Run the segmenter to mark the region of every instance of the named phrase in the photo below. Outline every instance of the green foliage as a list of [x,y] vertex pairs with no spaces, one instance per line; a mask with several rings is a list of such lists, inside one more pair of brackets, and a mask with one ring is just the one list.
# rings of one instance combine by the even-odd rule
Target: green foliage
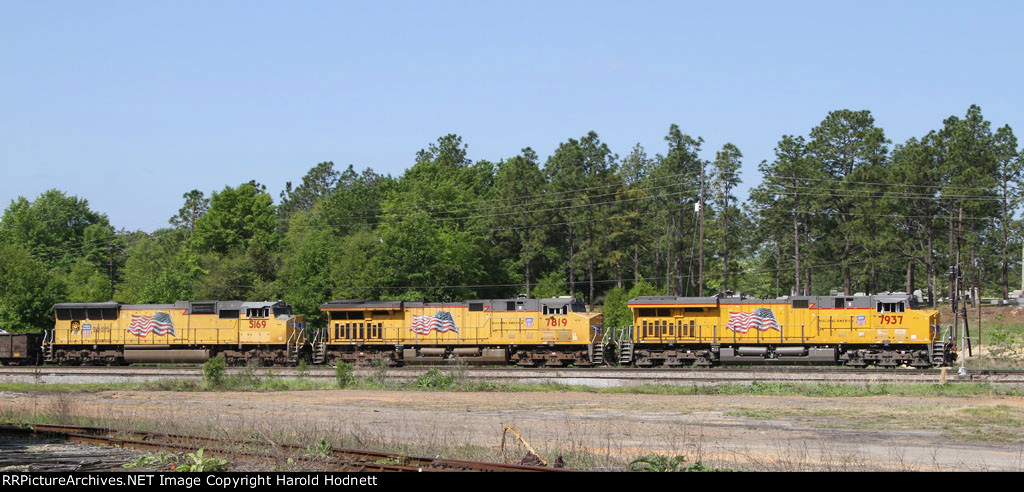
[[224,375],[226,371],[226,359],[221,355],[212,358],[203,364],[202,373],[203,371],[203,378],[207,385],[214,387],[221,387],[224,383]]
[[627,303],[629,299],[625,290],[621,288],[614,288],[606,294],[604,304],[602,308],[603,320],[605,328],[609,330],[617,330],[621,328],[632,324],[632,315]]
[[263,379],[257,374],[255,365],[251,363],[236,373],[225,377],[223,383],[215,386],[236,390],[247,390],[260,389],[263,385]]
[[544,198],[535,195],[546,186],[546,178],[539,166],[537,154],[531,148],[524,148],[521,155],[499,162],[491,193],[500,212],[484,219],[484,225],[490,227],[489,235],[493,246],[491,256],[505,264],[509,278],[526,284],[526,294],[532,294],[531,288],[536,285],[539,269],[555,251],[549,244],[549,234],[546,228],[536,227],[537,223],[542,223],[549,218],[545,210]]
[[658,289],[645,281],[639,281],[627,292],[620,288],[613,288],[606,296],[602,311],[607,337],[615,338],[620,329],[633,324],[632,312],[628,306],[628,301],[637,297],[661,295]]
[[431,368],[426,372],[417,377],[415,384],[417,388],[427,390],[446,390],[451,389],[454,385],[456,380],[455,376],[445,374],[435,368]]
[[[333,162],[320,162],[303,177],[302,183],[293,189],[291,181],[285,183],[285,190],[281,192],[279,210],[281,217],[288,218],[297,212],[310,211],[322,199],[330,194],[338,184],[340,175],[333,167]],[[353,168],[349,166],[349,173]]]
[[47,327],[52,328],[54,322],[51,306],[66,299],[66,291],[62,282],[49,274],[45,266],[39,261],[35,259],[23,248],[13,244],[0,245],[0,329],[11,332],[38,331]]
[[333,445],[322,437],[315,445],[307,446],[305,448],[304,456],[316,458],[329,458],[333,456]]
[[536,299],[550,298],[568,295],[565,279],[562,273],[558,271],[553,271],[543,276],[542,276],[536,288],[531,292],[531,296]]
[[75,262],[67,276],[67,301],[76,302],[92,302],[109,301],[112,297],[111,285],[109,276],[96,270],[95,266],[83,258]]
[[89,209],[88,201],[74,196],[69,197],[59,190],[52,189],[42,193],[34,202],[20,197],[8,206],[0,220],[0,243],[16,244],[27,250],[38,252],[50,267],[59,266],[65,268],[79,258],[93,258],[97,250],[107,253],[109,243],[113,238],[113,230],[106,216]]
[[637,283],[632,287],[627,295],[628,299],[632,299],[643,296],[654,296],[659,295],[658,289],[652,285],[644,281],[642,281]]
[[648,454],[634,459],[629,465],[630,470],[636,472],[676,472],[681,464],[686,462],[686,456],[672,456],[672,457],[655,454]]
[[483,243],[481,235],[452,226],[438,227],[430,222],[430,215],[422,211],[416,211],[400,219],[387,220],[378,230],[381,240],[378,252],[372,259],[371,267],[379,276],[379,281],[385,286],[405,286],[414,287],[432,299],[462,299],[475,297],[475,290],[457,286],[485,284],[483,254]]
[[205,214],[209,207],[210,200],[205,198],[204,193],[198,189],[194,189],[182,196],[185,200],[184,206],[180,208],[177,215],[169,219],[169,223],[177,228],[188,229],[190,240],[194,230],[196,222]]
[[193,473],[212,472],[223,472],[228,470],[229,462],[223,459],[214,457],[204,456],[204,448],[201,448],[195,452],[187,454],[186,457],[190,461],[176,467],[173,471],[180,472],[189,472]]
[[[305,314],[307,322],[310,326],[323,326],[327,321],[318,307],[330,299],[331,291],[335,283],[334,278],[349,278],[347,277],[332,277],[331,268],[333,257],[339,253],[336,239],[331,229],[312,226],[313,217],[303,212],[296,212],[292,217],[288,231],[284,239],[285,249],[278,275],[282,282],[296,287],[284,291],[284,299],[292,304],[293,310],[297,313]],[[339,250],[346,251],[345,247]]]
[[607,202],[608,189],[614,190],[618,157],[598,136],[596,132],[590,131],[579,140],[570,139],[559,146],[544,166],[549,179],[549,189],[554,192],[577,190],[564,197],[562,206],[552,214],[564,225],[564,234],[557,235],[558,249],[565,252],[563,256],[567,270],[569,295],[576,297],[577,282],[585,278],[588,282],[587,289],[581,289],[584,298],[593,303],[596,297],[595,277],[611,242],[607,240],[610,232],[608,225],[598,220],[603,214],[596,204]]
[[[21,196],[11,202],[0,220],[0,326],[4,329],[39,329],[52,325],[53,302],[118,300],[129,303],[163,303],[196,299],[285,300],[315,328],[327,322],[318,306],[332,299],[458,301],[480,298],[572,296],[604,301],[605,324],[610,328],[630,322],[625,300],[642,295],[692,295],[730,290],[765,297],[795,293],[870,292],[922,289],[947,298],[949,288],[942,278],[955,260],[954,221],[962,205],[965,218],[962,251],[976,250],[984,295],[1005,295],[1008,285],[1017,285],[1024,222],[1018,220],[1024,161],[1011,127],[994,128],[976,105],[944,120],[935,130],[893,146],[868,110],[833,110],[803,134],[781,135],[773,158],[761,163],[747,202],[736,203],[743,152],[727,143],[707,161],[702,138],[671,124],[657,152],[635,145],[622,160],[595,132],[564,140],[550,156],[539,156],[530,148],[495,162],[469,160],[468,147],[458,135],[444,135],[417,153],[411,167],[396,178],[322,161],[308,170],[297,185],[288,182],[276,208],[265,187],[253,181],[213,192],[187,191],[170,227],[152,232],[116,232],[104,214],[90,210],[86,200],[51,189],[31,201]],[[697,245],[695,213],[703,173],[704,256]],[[696,274],[703,262],[704,279]]]
[[122,465],[123,468],[160,468],[175,464],[179,461],[178,455],[164,451],[158,451],[154,453],[143,453],[137,456],[134,460],[127,462]]
[[685,456],[674,456],[670,457],[656,454],[648,454],[637,458],[629,464],[629,470],[636,472],[695,472],[728,471],[726,470],[716,470],[698,461],[687,466],[683,466],[687,461]]
[[372,380],[375,384],[382,386],[387,386],[388,384],[387,378],[389,366],[387,362],[382,359],[375,359],[371,362],[374,369]]
[[233,249],[269,249],[276,245],[278,238],[276,234],[277,222],[272,198],[259,186],[251,182],[234,188],[227,186],[220,192],[214,192],[210,200],[209,210],[196,220],[194,242],[197,249],[204,252],[226,253]]
[[335,374],[336,386],[340,389],[348,388],[354,385],[356,381],[356,378],[353,373],[353,365],[350,363],[338,361],[335,367]]
[[57,190],[48,190],[31,202],[23,197],[13,200],[0,220],[0,329],[11,331],[36,331],[53,326],[51,307],[54,303],[71,300],[109,300],[111,296],[111,258],[115,266],[122,258],[121,254],[113,255],[120,242],[105,215],[90,210],[87,200],[67,195]]

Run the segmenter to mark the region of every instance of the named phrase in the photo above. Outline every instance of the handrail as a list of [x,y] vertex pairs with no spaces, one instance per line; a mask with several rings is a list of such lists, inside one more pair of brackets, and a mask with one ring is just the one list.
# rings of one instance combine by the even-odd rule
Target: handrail
[[49,342],[47,341],[54,337],[55,337],[54,330],[44,330],[44,337],[41,343],[40,348],[44,355],[44,360],[48,361],[52,359],[52,352],[48,346]]

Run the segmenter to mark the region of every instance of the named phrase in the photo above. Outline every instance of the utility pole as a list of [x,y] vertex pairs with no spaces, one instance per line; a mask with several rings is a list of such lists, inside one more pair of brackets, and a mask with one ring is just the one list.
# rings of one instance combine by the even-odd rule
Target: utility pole
[[721,212],[722,232],[722,240],[723,270],[723,281],[721,290],[724,295],[728,290],[728,260],[729,256],[728,247],[728,237],[727,230],[728,218],[727,218],[729,199],[729,184],[726,180],[724,196],[724,205]]
[[[954,282],[955,288],[955,296],[959,301],[961,286],[961,247],[962,225],[962,205],[959,210],[959,216],[956,239],[956,255],[955,278]],[[958,371],[959,376],[967,376],[966,366],[967,348],[967,324],[965,319],[962,329],[959,325],[960,315],[958,308],[958,302],[954,301],[953,305],[954,313],[954,318],[956,321],[955,329],[959,328],[961,331],[961,366]],[[966,317],[966,307],[964,307],[964,314]]]
[[971,292],[972,303],[971,307],[980,306],[980,289],[975,292],[977,285],[977,259],[975,253],[975,248],[972,244],[971,251],[971,271],[975,280],[974,286],[970,288]]
[[113,260],[114,245],[111,243],[109,250],[109,270],[110,292],[111,300],[113,300],[114,290]]
[[[982,283],[981,279],[982,271],[980,258],[975,258],[976,286],[978,301],[978,319],[977,330],[979,334],[979,355],[981,354],[982,338],[982,295],[981,293]],[[973,255],[973,247],[972,249],[972,257]]]
[[800,273],[799,250],[799,245],[798,222],[796,209],[793,210],[794,224],[794,234],[795,256],[795,280],[794,295],[800,295]]
[[699,237],[698,270],[698,296],[703,298],[703,248],[704,234],[703,230],[704,222],[704,178],[704,161],[700,160],[701,165],[700,180],[699,202],[698,206],[699,210]]
[[797,211],[799,208],[799,195],[797,187],[796,177],[794,174],[793,179],[794,202],[793,213],[794,237],[794,247],[795,253],[794,257],[795,263],[795,278],[794,295],[800,295],[800,262],[799,241],[798,218]]

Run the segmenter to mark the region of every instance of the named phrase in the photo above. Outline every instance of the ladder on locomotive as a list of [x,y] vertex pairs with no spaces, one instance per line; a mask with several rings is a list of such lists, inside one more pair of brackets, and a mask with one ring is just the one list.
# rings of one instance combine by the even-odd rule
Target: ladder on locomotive
[[327,327],[316,331],[311,344],[312,348],[312,362],[315,364],[323,364],[326,360],[326,339]]
[[618,356],[619,365],[630,365],[633,361],[633,343],[632,341],[633,325],[626,326],[619,333],[617,344],[618,345],[619,357]]
[[295,330],[286,342],[286,354],[288,363],[292,365],[297,365],[302,353],[303,346],[305,345],[305,330]]
[[[945,349],[946,344],[943,338],[943,334],[941,329],[935,329],[932,335],[932,341],[929,347],[930,360],[934,366],[941,366],[947,364]],[[949,336],[950,336],[951,341],[955,335],[955,333],[951,327]]]
[[930,350],[931,354],[930,358],[933,365],[940,366],[945,364],[944,344],[942,340],[935,340],[931,343]]
[[41,344],[41,348],[43,355],[43,362],[53,362],[54,358],[54,352],[53,341],[55,337],[55,330],[44,330],[44,337]]
[[598,335],[595,334],[589,345],[590,362],[594,365],[604,365],[604,340],[596,341]]

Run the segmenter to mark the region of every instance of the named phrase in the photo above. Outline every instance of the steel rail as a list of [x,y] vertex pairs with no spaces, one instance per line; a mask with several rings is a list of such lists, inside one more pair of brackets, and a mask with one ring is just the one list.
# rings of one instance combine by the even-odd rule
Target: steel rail
[[[387,368],[387,372],[416,372],[428,370],[432,368],[458,368],[476,372],[520,371],[524,374],[537,371],[618,372],[647,372],[651,373],[666,372],[739,372],[755,370],[761,372],[796,373],[893,373],[938,374],[942,368],[921,369],[900,367],[894,368],[860,368],[836,366],[810,366],[762,364],[704,367],[651,367],[647,368],[629,367],[551,367],[479,366],[472,364],[459,365],[446,363],[430,365],[411,365]],[[140,365],[118,366],[93,365],[57,366],[0,366],[0,373],[29,373],[34,372],[89,371],[151,371],[155,372],[178,371],[199,371],[202,365],[181,365],[169,366],[150,366]],[[1024,374],[1024,369],[997,369],[975,368],[970,371],[979,374],[998,375]],[[250,368],[256,370],[287,371],[298,373],[296,367],[280,366],[262,366]],[[321,366],[314,366],[305,370],[310,377],[316,373],[333,373],[333,367]],[[353,368],[357,372],[373,373],[376,369],[360,366]],[[228,366],[228,372],[250,369],[236,366]]]
[[[784,368],[768,366],[739,368],[656,368],[648,369],[626,368],[559,368],[528,369],[516,368],[458,369],[466,380],[475,381],[510,382],[523,381],[570,382],[574,384],[601,383],[683,383],[692,382],[719,383],[761,381],[814,383],[821,382],[853,383],[866,382],[931,382],[941,380],[941,369],[924,369]],[[200,379],[202,375],[200,368],[162,367],[85,367],[75,366],[41,368],[9,367],[0,368],[0,378],[6,377],[13,380],[40,379],[85,378],[159,379],[166,378]],[[945,382],[984,382],[996,384],[1024,384],[1024,370],[971,370],[966,378],[948,372]],[[255,374],[262,378],[293,378],[300,377],[319,380],[329,380],[335,377],[332,369],[318,369],[301,373],[291,368],[267,368],[269,374]],[[390,368],[382,376],[396,380],[411,380],[428,371],[425,367]],[[374,370],[356,369],[355,374],[361,376],[381,375]],[[227,370],[228,375],[241,372],[240,367]]]
[[[302,445],[230,438],[217,438],[135,430],[123,430],[65,425],[39,424],[26,427],[14,423],[0,422],[0,431],[39,434],[64,438],[70,441],[90,444],[111,445],[136,449],[156,450],[193,451],[203,448],[205,452],[222,456],[243,456],[252,458],[279,459],[281,454],[255,450],[265,448],[298,452],[304,452],[308,448]],[[312,463],[326,463],[341,467],[339,471],[503,471],[575,471],[524,465],[417,457],[381,452],[332,447],[330,457],[290,456],[294,460]],[[224,446],[235,446],[234,450]]]

